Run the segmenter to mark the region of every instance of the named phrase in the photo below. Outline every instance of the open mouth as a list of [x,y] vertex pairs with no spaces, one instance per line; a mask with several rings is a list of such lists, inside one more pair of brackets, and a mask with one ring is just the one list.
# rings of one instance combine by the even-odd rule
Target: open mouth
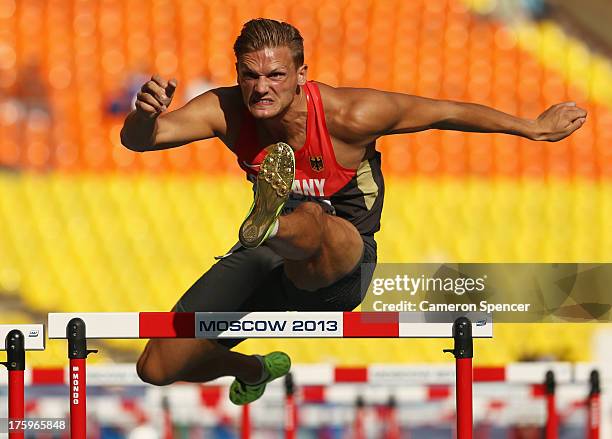
[[253,105],[258,106],[268,106],[273,104],[273,100],[268,98],[260,98],[258,99],[254,99],[251,101]]

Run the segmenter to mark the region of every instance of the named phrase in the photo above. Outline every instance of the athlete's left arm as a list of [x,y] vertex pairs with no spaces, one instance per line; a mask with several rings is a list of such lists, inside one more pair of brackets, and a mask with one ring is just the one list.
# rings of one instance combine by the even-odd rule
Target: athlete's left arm
[[366,89],[343,89],[346,105],[345,116],[354,133],[359,133],[368,137],[379,137],[383,135],[416,132],[431,129],[451,130],[488,133],[503,133],[521,136],[532,140],[551,141],[560,141],[582,126],[586,119],[587,112],[572,102],[560,103],[549,108],[535,119],[523,119],[480,104],[431,99],[417,96]]

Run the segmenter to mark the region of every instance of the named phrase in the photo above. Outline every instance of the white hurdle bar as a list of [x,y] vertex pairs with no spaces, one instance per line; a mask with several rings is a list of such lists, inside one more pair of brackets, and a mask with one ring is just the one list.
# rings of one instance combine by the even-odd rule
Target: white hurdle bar
[[11,331],[18,330],[23,334],[24,346],[25,351],[29,350],[40,351],[45,350],[45,338],[44,325],[40,324],[0,324],[0,351],[6,350],[7,341],[7,337]]
[[[446,314],[398,312],[256,312],[248,313],[226,312],[198,312],[192,313],[158,312],[125,312],[121,313],[50,313],[48,317],[48,332],[51,339],[67,338],[65,329],[72,318],[82,318],[86,328],[86,339],[188,338],[205,338],[212,339],[235,338],[436,338],[453,338],[453,321],[444,321],[450,317]],[[472,337],[477,338],[490,338],[494,335],[491,315],[477,314],[468,316],[472,323]]]

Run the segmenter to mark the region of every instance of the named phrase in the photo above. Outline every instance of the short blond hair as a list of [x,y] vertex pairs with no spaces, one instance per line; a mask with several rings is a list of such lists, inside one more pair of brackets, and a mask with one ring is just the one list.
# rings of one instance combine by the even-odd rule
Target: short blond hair
[[237,38],[234,44],[234,52],[237,59],[242,55],[267,48],[288,47],[291,51],[293,60],[296,68],[301,67],[304,63],[304,56],[303,39],[298,29],[288,23],[266,18],[259,18],[251,20],[244,24],[240,34]]

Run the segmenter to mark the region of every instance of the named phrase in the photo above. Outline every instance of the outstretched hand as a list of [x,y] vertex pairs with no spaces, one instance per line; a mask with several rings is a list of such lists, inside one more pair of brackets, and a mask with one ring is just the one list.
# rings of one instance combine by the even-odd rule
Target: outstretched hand
[[535,135],[534,140],[540,140],[554,142],[561,140],[567,137],[582,126],[586,119],[587,111],[577,106],[575,102],[566,102],[558,104],[552,106],[540,115],[535,121]]

